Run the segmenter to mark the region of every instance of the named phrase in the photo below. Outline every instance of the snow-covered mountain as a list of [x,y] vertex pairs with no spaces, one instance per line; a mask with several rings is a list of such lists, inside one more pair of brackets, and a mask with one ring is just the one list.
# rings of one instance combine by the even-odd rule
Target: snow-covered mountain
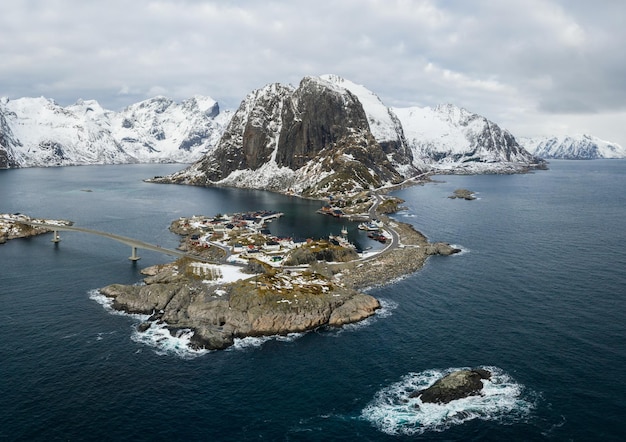
[[163,97],[158,97],[132,105],[120,112],[105,110],[95,100],[80,100],[71,106],[61,107],[52,100],[44,98],[22,98],[14,100],[3,98],[0,102],[0,167],[36,167],[93,164],[114,164],[148,162],[192,162],[198,159],[216,144],[231,116],[230,112],[220,113],[218,104],[211,98],[197,96],[179,103]]
[[46,98],[0,99],[0,168],[61,165],[148,162],[197,162],[190,167],[163,180],[202,185],[215,184],[286,191],[308,195],[317,195],[348,189],[366,189],[396,182],[425,171],[449,173],[501,173],[520,172],[546,165],[521,147],[512,135],[485,118],[452,105],[445,105],[434,108],[389,108],[371,90],[335,75],[324,75],[320,77],[305,77],[298,86],[270,84],[249,94],[236,112],[220,112],[218,104],[209,97],[196,97],[177,103],[165,97],[158,97],[132,105],[120,112],[105,110],[95,101],[80,100],[72,106],[62,107]]
[[[231,120],[217,147],[196,163],[184,170],[155,181],[205,185],[223,185],[291,192],[308,196],[318,196],[379,187],[388,183],[397,183],[403,179],[393,163],[403,156],[396,151],[397,146],[388,144],[386,153],[370,130],[368,118],[357,96],[335,82],[318,77],[305,77],[296,88],[287,85],[271,84],[249,94],[243,101]],[[410,159],[404,159],[402,164],[408,171]]]
[[612,143],[590,135],[582,134],[583,135],[553,137],[531,138],[520,138],[520,143],[529,151],[542,158],[551,159],[580,159],[584,160],[605,158],[607,159],[626,158],[626,148],[616,143]]
[[409,173],[413,162],[413,157],[411,149],[409,148],[404,135],[402,124],[397,116],[392,109],[386,106],[377,95],[363,86],[352,82],[336,75],[329,74],[320,76],[320,78],[344,88],[348,90],[358,98],[366,114],[371,133],[387,155],[389,160],[393,163],[400,173],[405,174]]
[[236,112],[217,147],[196,163],[184,170],[167,177],[161,177],[156,181],[204,185],[224,185],[291,192],[308,196],[320,196],[348,190],[363,190],[397,182],[425,171],[456,173],[513,173],[546,166],[544,161],[534,157],[520,146],[513,136],[485,118],[451,105],[427,108],[390,109],[373,93],[364,87],[333,75],[305,77],[297,88],[288,85],[272,84],[249,94]]
[[408,145],[412,148],[413,165],[419,169],[450,173],[501,173],[522,172],[532,168],[545,167],[545,162],[535,157],[518,144],[514,136],[494,123],[484,117],[447,103],[434,108],[426,107],[393,108],[393,110],[400,119]]

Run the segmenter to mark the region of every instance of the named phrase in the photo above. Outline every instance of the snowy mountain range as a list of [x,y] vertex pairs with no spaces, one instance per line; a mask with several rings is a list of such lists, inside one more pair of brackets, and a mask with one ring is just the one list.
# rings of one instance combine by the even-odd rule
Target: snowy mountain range
[[234,115],[216,148],[190,167],[167,177],[160,177],[155,181],[203,185],[223,185],[291,192],[308,196],[321,196],[348,190],[359,191],[396,183],[426,171],[450,173],[514,173],[545,167],[545,163],[520,147],[513,136],[485,118],[451,105],[441,106],[434,109],[392,109],[384,105],[375,94],[363,87],[334,75],[325,75],[320,77],[305,77],[298,86],[271,84],[248,95]]
[[221,112],[218,103],[210,97],[197,96],[178,103],[162,96],[134,104],[119,112],[105,110],[94,100],[81,100],[64,108],[47,98],[0,99],[0,168],[157,162],[194,163],[190,167],[161,180],[201,185],[224,185],[285,191],[314,196],[350,189],[368,189],[396,183],[420,173],[516,173],[546,166],[542,158],[626,158],[626,148],[589,136],[519,139],[484,117],[450,104],[433,107],[389,108],[368,88],[334,75],[325,75],[318,77],[305,77],[298,86],[271,84],[249,93],[236,112]]
[[215,146],[233,112],[220,112],[218,103],[209,97],[197,96],[178,103],[164,97],[158,97],[132,105],[120,112],[106,111],[95,100],[80,100],[71,106],[63,107],[46,98],[22,98],[14,100],[0,99],[0,168],[15,167],[35,167],[98,164],[144,163],[151,162],[193,162]]
[[622,158],[626,158],[626,149],[618,144],[609,142],[590,135],[584,135],[552,137],[532,138],[520,138],[519,141],[528,151],[542,158],[551,159],[579,159],[583,160],[604,158],[609,159]]
[[387,153],[372,134],[366,113],[359,99],[347,89],[317,77],[305,77],[297,88],[289,85],[271,84],[249,94],[243,101],[231,120],[216,148],[190,167],[167,177],[161,177],[156,181],[201,185],[223,185],[288,192],[306,196],[318,196],[380,187],[385,184],[402,182],[404,176],[397,170],[397,166],[410,167],[411,157],[404,157],[403,146],[391,143],[386,145]]

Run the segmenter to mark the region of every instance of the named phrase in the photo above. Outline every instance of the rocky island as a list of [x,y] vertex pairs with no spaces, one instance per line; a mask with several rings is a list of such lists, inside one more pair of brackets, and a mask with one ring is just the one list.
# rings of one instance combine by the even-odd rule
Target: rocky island
[[[151,270],[142,287],[108,286],[101,291],[114,300],[114,308],[153,315],[141,329],[150,328],[150,322],[165,321],[172,329],[185,328],[194,330],[194,345],[210,348],[222,348],[231,344],[236,337],[280,334],[357,321],[373,314],[379,305],[377,301],[359,291],[409,274],[419,269],[429,255],[458,253],[459,249],[444,243],[432,244],[411,226],[385,216],[400,209],[401,200],[385,194],[393,189],[426,181],[433,170],[416,144],[423,136],[419,131],[407,139],[404,128],[416,126],[402,123],[402,119],[369,90],[338,76],[304,77],[297,87],[273,83],[248,94],[230,120],[214,149],[182,171],[146,180],[153,183],[190,185],[207,187],[218,186],[258,189],[325,201],[319,213],[371,223],[376,219],[381,224],[367,234],[385,244],[385,249],[374,255],[360,255],[340,238],[321,238],[309,244],[288,245],[286,239],[264,236],[261,231],[242,237],[238,219],[215,229],[213,220],[180,219],[171,229],[184,236],[184,249],[213,260],[230,260],[235,255],[244,260],[229,263],[251,273],[232,282],[215,276],[220,271],[184,261]],[[467,154],[458,151],[455,160],[476,166],[462,171],[523,172],[544,165],[541,161],[521,149],[510,134],[483,118],[465,111],[447,108],[440,110],[460,124],[463,139],[467,139]],[[417,118],[409,111],[405,123]]]
[[165,323],[173,334],[182,329],[191,329],[194,333],[190,343],[194,348],[223,349],[233,344],[235,338],[280,335],[311,330],[324,326],[335,327],[362,320],[374,314],[381,304],[375,298],[358,291],[415,271],[421,267],[427,256],[437,254],[448,255],[460,251],[444,243],[429,244],[425,237],[408,225],[396,222],[380,214],[384,230],[390,239],[387,247],[379,253],[370,255],[359,254],[345,238],[332,236],[327,239],[309,240],[298,243],[289,238],[280,238],[269,234],[263,222],[278,214],[264,213],[221,215],[214,217],[197,216],[175,220],[169,229],[182,236],[181,248],[193,255],[216,260],[214,264],[183,258],[171,263],[143,269],[144,286],[112,284],[101,289],[101,293],[112,300],[112,308],[126,312],[150,315],[138,328],[145,332],[155,323]]
[[461,188],[455,190],[452,195],[451,194],[448,198],[452,199],[456,199],[475,200],[476,198],[475,193],[470,190]]
[[483,387],[482,380],[489,380],[492,375],[490,371],[479,368],[469,370],[457,370],[441,378],[428,388],[411,393],[408,397],[419,397],[423,403],[432,403],[445,404],[453,401],[471,396],[479,395]]

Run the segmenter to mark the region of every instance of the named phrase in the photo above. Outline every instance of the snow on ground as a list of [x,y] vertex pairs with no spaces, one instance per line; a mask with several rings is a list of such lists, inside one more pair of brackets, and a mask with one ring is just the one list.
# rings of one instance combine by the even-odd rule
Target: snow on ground
[[244,268],[243,267],[227,264],[218,265],[206,263],[195,262],[191,264],[194,274],[201,276],[207,276],[211,278],[204,281],[208,283],[229,283],[252,277],[253,275],[243,272]]

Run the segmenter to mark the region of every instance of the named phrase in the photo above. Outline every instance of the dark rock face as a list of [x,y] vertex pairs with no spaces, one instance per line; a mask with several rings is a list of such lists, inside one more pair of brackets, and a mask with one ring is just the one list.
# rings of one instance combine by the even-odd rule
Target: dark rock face
[[282,114],[283,128],[276,158],[277,163],[295,169],[302,167],[310,160],[316,157],[319,152],[336,144],[346,141],[354,131],[361,134],[367,143],[373,143],[373,139],[367,140],[369,127],[365,113],[358,99],[351,92],[338,93],[318,80],[310,78],[304,78],[297,89],[290,98],[290,106],[286,106]]
[[423,390],[412,393],[409,397],[420,397],[423,403],[434,403],[445,404],[458,399],[479,395],[483,387],[482,379],[490,379],[491,374],[488,370],[480,369],[475,369],[471,370],[461,370],[453,372],[435,382],[433,385]]
[[[242,103],[230,123],[216,148],[191,168],[203,173],[203,178],[194,177],[193,184],[208,185],[223,180],[235,171],[242,170],[254,171],[269,163],[294,171],[316,164],[321,168],[313,174],[319,176],[321,172],[330,173],[322,182],[311,180],[314,187],[308,194],[313,194],[318,188],[326,188],[329,192],[342,190],[340,184],[351,180],[351,188],[356,183],[364,188],[377,187],[386,181],[400,182],[401,176],[388,159],[383,147],[377,143],[370,131],[367,117],[359,100],[354,94],[318,78],[304,77],[297,89],[279,84],[272,84],[250,94]],[[287,184],[283,182],[268,190],[285,190]],[[171,181],[185,180],[184,172],[181,179],[172,176]],[[398,146],[384,146],[392,152]]]
[[7,151],[7,150],[0,145],[0,169],[5,169],[15,167],[15,164]]
[[278,84],[271,84],[260,90],[252,92],[241,104],[239,108],[233,116],[214,152],[206,156],[198,162],[198,168],[204,172],[207,181],[218,181],[226,177],[235,170],[250,169],[257,169],[269,160],[271,154],[275,147],[275,139],[281,119],[280,110],[284,107],[285,100],[292,92],[291,88]]
[[17,166],[12,149],[12,146],[16,145],[16,140],[15,140],[4,116],[2,107],[0,107],[0,169],[12,168]]

